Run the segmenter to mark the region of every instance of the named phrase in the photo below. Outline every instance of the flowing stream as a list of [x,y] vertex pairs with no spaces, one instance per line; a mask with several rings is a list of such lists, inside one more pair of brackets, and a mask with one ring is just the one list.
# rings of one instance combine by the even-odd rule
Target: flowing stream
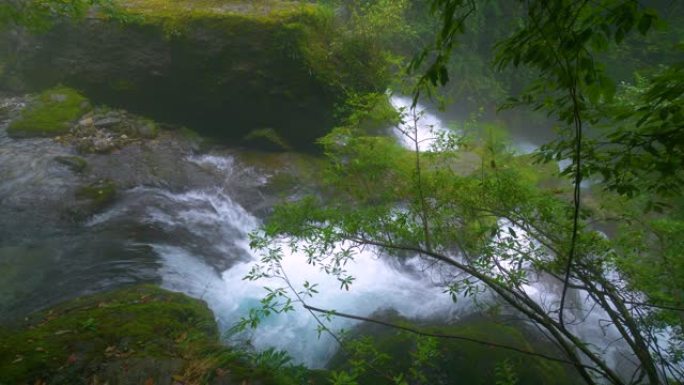
[[[122,169],[128,182],[119,192],[115,202],[86,221],[69,221],[64,215],[74,203],[74,193],[79,186],[97,176],[78,175],[54,161],[55,156],[70,155],[70,148],[48,139],[15,140],[6,136],[6,121],[0,124],[0,266],[4,273],[0,278],[0,318],[12,319],[72,297],[136,282],[160,282],[164,287],[205,300],[214,312],[222,330],[226,331],[264,296],[264,285],[282,286],[281,282],[250,282],[243,279],[258,257],[249,248],[249,233],[259,227],[265,207],[269,207],[274,199],[265,187],[270,177],[269,173],[244,164],[228,149],[202,155],[167,145],[134,148],[120,154],[86,156],[91,168]],[[293,283],[300,284],[305,281],[319,284],[320,294],[311,299],[310,305],[365,316],[390,308],[406,318],[454,321],[469,313],[472,304],[464,300],[454,305],[437,278],[418,258],[409,258],[401,264],[388,260],[369,249],[359,254],[348,270],[356,279],[349,291],[342,290],[337,280],[306,264],[306,258],[300,253],[287,254],[282,264]],[[318,336],[315,320],[304,309],[298,308],[293,313],[269,318],[258,330],[237,337],[248,338],[257,350],[272,347],[288,351],[296,361],[311,367],[322,367],[338,348],[328,335]],[[606,348],[606,355],[617,357],[620,345],[609,342],[616,338],[614,331],[600,325],[602,313],[578,314],[586,319],[578,325],[590,341]],[[559,289],[543,279],[527,288],[541,303],[557,301],[553,293]],[[441,120],[433,113],[426,113],[419,138],[428,139],[434,130],[445,130]],[[349,329],[354,323],[338,318],[332,327]],[[162,159],[148,170],[141,166],[132,167],[138,161],[147,162]],[[398,107],[411,100],[396,97],[392,100]],[[142,169],[145,175],[131,175],[131,169]]]
[[[262,190],[269,176],[237,161],[233,153],[226,150],[207,155],[182,154],[166,167],[181,170],[179,180],[136,183],[143,176],[132,178],[130,185],[120,190],[114,203],[82,223],[65,219],[77,188],[92,177],[76,174],[54,160],[56,156],[72,155],[71,149],[50,139],[12,139],[7,136],[5,121],[0,127],[0,190],[2,194],[0,209],[0,265],[5,273],[0,278],[0,305],[4,319],[12,319],[72,297],[135,282],[160,282],[164,287],[204,299],[213,310],[224,332],[258,303],[265,293],[263,286],[270,284],[281,286],[279,282],[247,282],[242,279],[257,259],[248,246],[248,234],[261,224],[257,214],[270,199]],[[283,264],[292,281],[300,284],[305,280],[318,283],[321,294],[311,300],[311,305],[366,316],[390,308],[408,318],[458,319],[462,307],[455,307],[437,282],[426,281],[420,272],[421,266],[416,258],[399,265],[386,261],[369,250],[360,254],[349,270],[357,279],[348,292],[341,290],[338,282],[318,269],[307,266],[304,256],[294,253],[286,256]],[[322,367],[338,348],[325,334],[318,338],[315,321],[303,308],[290,314],[272,318],[248,336],[256,349],[271,347],[287,350],[296,361],[312,367]],[[116,155],[86,155],[92,169],[102,158]],[[332,327],[349,329],[353,323],[338,319]],[[135,156],[125,159],[120,153],[118,162],[134,162]],[[144,151],[164,151],[157,148]]]
[[[242,279],[252,267],[256,258],[248,247],[248,234],[259,226],[260,221],[232,198],[228,189],[219,186],[176,193],[156,188],[135,188],[126,192],[120,204],[93,219],[88,225],[94,230],[133,217],[145,225],[171,236],[166,239],[145,243],[138,241],[134,245],[151,247],[159,258],[160,265],[157,271],[164,287],[204,299],[214,311],[222,330],[229,329],[238,318],[247,314],[250,308],[258,306],[265,293],[264,285],[283,286],[282,282],[249,282]],[[321,271],[306,264],[306,258],[301,254],[288,254],[282,263],[293,283],[301,283],[307,280],[319,284],[321,294],[312,299],[312,304],[322,307],[366,316],[381,309],[394,309],[404,316],[412,318],[423,318],[449,315],[455,317],[455,309],[440,287],[425,281],[408,269],[400,269],[386,263],[371,252],[360,254],[350,272],[358,279],[349,292],[341,291],[338,282]],[[297,361],[312,367],[322,367],[335,351],[336,345],[327,336],[317,337],[315,320],[302,308],[290,314],[271,318],[250,336],[251,342],[258,350],[273,347],[289,351]],[[229,179],[237,165],[232,157],[199,156],[187,160],[209,167],[217,168]],[[334,327],[350,327],[350,322],[340,321]],[[262,177],[253,175],[258,180]]]

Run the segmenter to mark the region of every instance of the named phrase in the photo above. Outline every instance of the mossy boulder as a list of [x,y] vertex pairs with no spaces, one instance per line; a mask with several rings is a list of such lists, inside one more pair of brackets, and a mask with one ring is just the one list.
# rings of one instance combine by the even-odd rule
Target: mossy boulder
[[64,218],[71,221],[78,222],[89,218],[112,204],[117,199],[117,186],[114,181],[107,179],[103,179],[82,186],[76,189],[74,193],[75,202],[64,212]]
[[246,355],[221,345],[213,315],[204,302],[148,285],[131,287],[112,292],[79,298],[28,318],[19,325],[8,328],[0,328],[0,385],[29,384],[89,384],[98,383],[121,384],[163,384],[192,383],[236,385],[247,383],[270,385],[297,385],[294,378],[284,373],[253,366],[247,360]]
[[252,131],[268,127],[297,149],[315,149],[315,139],[327,133],[335,124],[335,106],[344,101],[349,92],[384,92],[388,84],[389,61],[376,48],[344,31],[333,10],[323,5],[302,1],[253,1],[183,0],[172,1],[150,0],[119,0],[118,18],[109,18],[95,12],[86,20],[55,25],[50,31],[32,38],[33,44],[15,62],[10,75],[22,78],[29,89],[36,90],[61,82],[83,90],[93,101],[147,116],[159,122],[191,127],[206,135],[232,142],[241,140]]
[[11,122],[7,130],[9,135],[16,137],[30,137],[53,136],[68,133],[73,123],[89,110],[90,105],[87,99],[77,91],[66,87],[57,87],[45,91],[36,96],[22,112],[19,117]]
[[76,173],[81,173],[86,169],[88,164],[86,160],[80,157],[76,156],[58,156],[54,157],[55,161],[65,166],[72,171]]
[[[447,326],[418,325],[392,313],[379,316],[393,323],[419,329],[430,333],[463,337],[463,339],[438,338],[436,348],[431,354],[428,364],[421,369],[430,384],[469,385],[498,383],[500,374],[504,367],[513,373],[518,380],[517,385],[556,384],[577,384],[582,383],[577,373],[569,366],[530,355],[523,354],[493,346],[495,344],[509,346],[519,349],[553,356],[559,354],[544,339],[519,325],[505,324],[492,319],[475,317]],[[364,323],[350,332],[357,338],[364,338],[371,342],[381,355],[376,365],[388,373],[410,373],[416,354],[426,354],[425,350],[420,353],[416,335],[376,324]],[[369,370],[359,378],[359,384],[392,384],[375,372]],[[331,370],[347,369],[351,366],[341,353],[331,360],[329,366]],[[480,341],[485,343],[475,343],[464,339]]]
[[90,204],[96,208],[101,208],[112,202],[115,198],[117,193],[116,184],[110,180],[101,180],[80,188],[75,192],[76,198],[86,200],[90,202]]

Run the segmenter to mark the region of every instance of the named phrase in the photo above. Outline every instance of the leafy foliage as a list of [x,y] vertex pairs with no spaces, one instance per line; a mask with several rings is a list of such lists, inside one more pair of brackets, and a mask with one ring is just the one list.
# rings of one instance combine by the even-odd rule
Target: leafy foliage
[[[644,193],[652,194],[653,198],[679,196],[684,185],[683,163],[684,157],[684,64],[680,63],[660,70],[654,75],[647,77],[636,75],[636,85],[624,84],[614,100],[598,104],[590,115],[600,134],[585,140],[586,162],[583,172],[589,177],[595,175],[601,178],[604,188],[631,197]],[[567,138],[562,138],[545,146],[541,153],[544,160],[561,159],[568,156]],[[663,200],[653,199],[648,209],[663,210]]]
[[[285,299],[296,293],[292,301],[279,301],[280,306],[305,304],[305,290],[295,289],[280,264],[287,250],[304,250],[309,264],[319,266],[340,281],[342,290],[354,284],[345,268],[360,250],[371,249],[380,254],[401,258],[415,254],[423,259],[427,271],[439,271],[444,291],[455,301],[464,298],[494,311],[503,303],[515,309],[540,328],[561,350],[566,363],[576,368],[587,383],[595,383],[604,379],[622,384],[619,374],[604,359],[600,347],[591,345],[568,326],[576,324],[596,311],[601,313],[633,350],[628,353],[645,365],[644,374],[658,376],[658,370],[676,375],[679,328],[677,319],[657,316],[666,314],[641,301],[643,287],[634,285],[639,279],[634,273],[648,253],[627,251],[618,236],[608,240],[584,221],[593,213],[581,210],[578,216],[572,215],[577,206],[569,202],[563,190],[545,188],[554,176],[530,178],[527,170],[535,167],[531,158],[512,154],[499,136],[487,135],[479,141],[456,137],[438,143],[436,152],[413,152],[402,149],[390,138],[364,135],[350,128],[339,128],[321,140],[329,161],[325,181],[330,188],[321,194],[277,207],[262,232],[254,235],[252,247],[265,255],[248,279],[278,276],[287,284],[279,294]],[[547,279],[562,285],[567,281],[574,291],[596,305],[588,310],[576,304],[570,309],[559,305],[560,298],[536,298],[528,288]],[[480,166],[470,173],[458,168],[458,159],[469,153],[478,154]],[[669,353],[659,349],[659,337],[666,329],[672,335]],[[396,379],[399,383],[410,376],[420,383],[420,371],[414,373],[409,370]],[[503,381],[515,381],[513,375],[504,368],[499,371]],[[382,361],[382,354],[368,353],[373,366]],[[576,250],[570,264],[567,251],[572,238]],[[340,375],[340,381],[357,381],[353,369],[350,376]],[[402,118],[420,124],[419,114]],[[581,116],[571,107],[570,123]],[[659,288],[672,285],[672,281],[660,281]],[[362,351],[372,352],[375,346],[366,344]],[[655,283],[649,272],[641,278]],[[590,359],[590,364],[582,363],[579,354]],[[645,243],[644,248],[661,254]],[[568,279],[562,278],[569,264]],[[322,331],[331,332],[321,321]],[[570,318],[562,321],[560,311]],[[626,261],[637,263],[631,268]]]

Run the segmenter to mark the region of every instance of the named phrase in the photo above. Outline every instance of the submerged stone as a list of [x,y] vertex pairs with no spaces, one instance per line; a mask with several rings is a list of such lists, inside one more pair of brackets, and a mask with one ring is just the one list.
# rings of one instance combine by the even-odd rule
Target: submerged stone
[[55,161],[66,166],[74,172],[79,173],[85,170],[87,166],[87,161],[81,157],[75,156],[55,156]]
[[76,189],[75,194],[76,201],[74,205],[67,210],[67,217],[76,222],[83,220],[90,217],[108,206],[115,201],[117,194],[117,188],[115,183],[111,180],[100,180]]

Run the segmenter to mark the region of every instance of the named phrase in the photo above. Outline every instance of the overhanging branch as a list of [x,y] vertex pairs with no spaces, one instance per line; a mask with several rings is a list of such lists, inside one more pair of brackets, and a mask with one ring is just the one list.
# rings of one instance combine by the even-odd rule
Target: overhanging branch
[[[500,344],[468,337],[439,333],[433,333],[376,319],[329,310],[319,308],[303,303],[303,307],[310,311],[327,314],[344,318],[372,323],[400,330],[424,337],[432,337],[436,338],[458,340],[482,345],[490,347],[513,351],[522,354],[536,357],[573,366],[578,366],[578,364],[564,359],[544,354],[518,348],[513,346]],[[580,364],[583,368],[601,373],[601,371],[596,368],[582,364]]]

